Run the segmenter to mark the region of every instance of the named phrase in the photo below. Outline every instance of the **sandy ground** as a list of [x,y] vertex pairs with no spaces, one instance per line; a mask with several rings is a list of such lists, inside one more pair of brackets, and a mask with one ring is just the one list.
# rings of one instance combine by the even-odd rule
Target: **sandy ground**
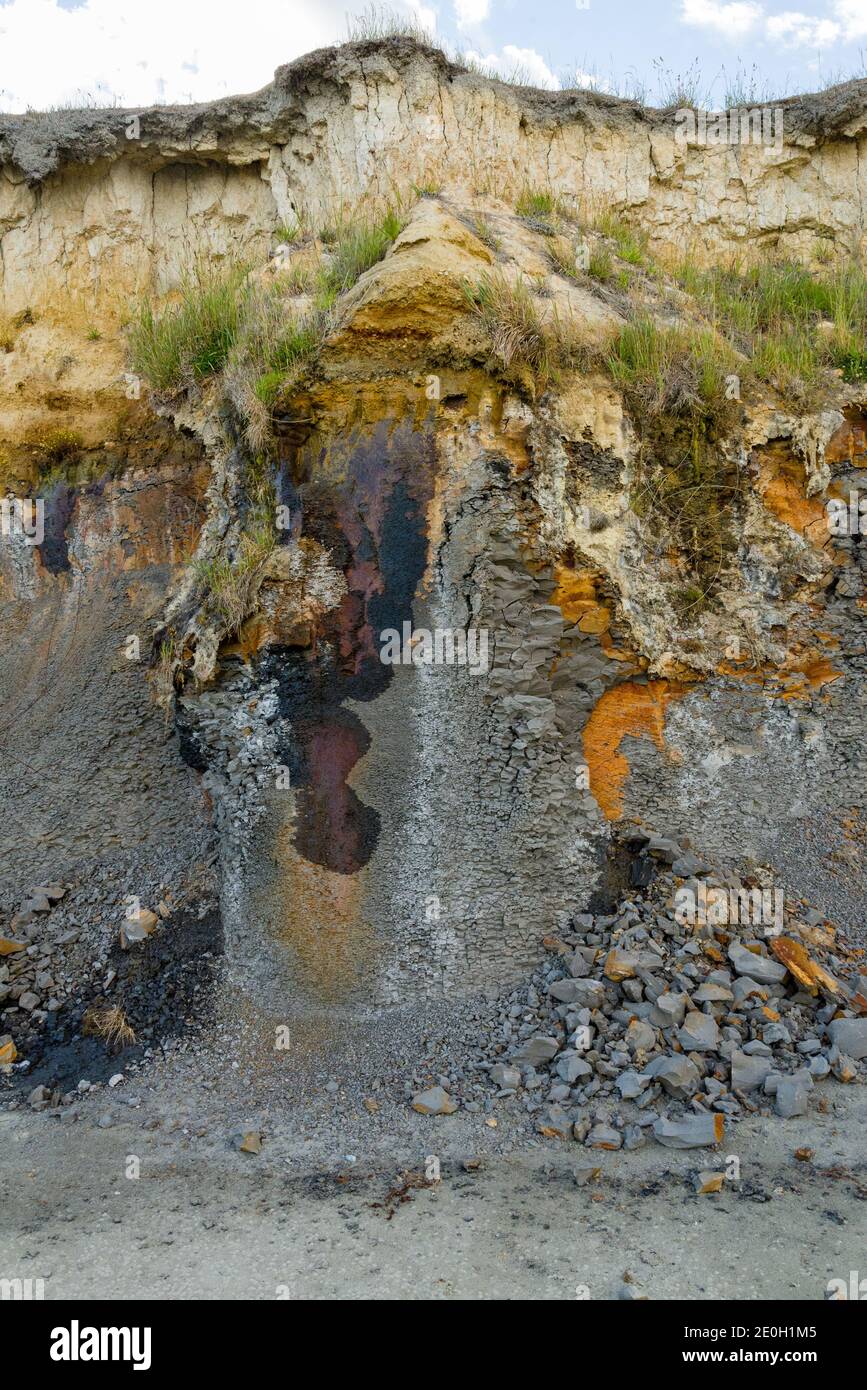
[[[426,1152],[441,1155],[441,1182],[409,1190],[405,1201],[386,1200],[400,1170],[379,1152],[310,1165],[284,1134],[274,1133],[257,1156],[237,1152],[223,1133],[167,1130],[147,1103],[108,1129],[96,1128],[97,1108],[72,1124],[22,1110],[0,1114],[0,1278],[44,1279],[46,1298],[267,1299],[609,1299],[617,1296],[625,1270],[649,1299],[823,1300],[828,1279],[867,1269],[867,1171],[864,1142],[867,1089],[827,1084],[828,1111],[788,1121],[751,1118],[739,1125],[726,1152],[738,1156],[741,1176],[719,1196],[696,1196],[690,1175],[709,1162],[708,1153],[677,1153],[652,1144],[634,1153],[596,1153],[559,1141],[483,1154],[482,1117],[426,1118],[413,1171],[422,1171]],[[479,1168],[467,1170],[458,1154],[471,1157],[472,1121],[479,1125]],[[600,1182],[577,1186],[574,1171],[599,1164]],[[816,1151],[810,1164],[793,1157],[802,1145]],[[140,1160],[140,1177],[127,1177],[131,1156]],[[709,1159],[720,1167],[727,1154]]]

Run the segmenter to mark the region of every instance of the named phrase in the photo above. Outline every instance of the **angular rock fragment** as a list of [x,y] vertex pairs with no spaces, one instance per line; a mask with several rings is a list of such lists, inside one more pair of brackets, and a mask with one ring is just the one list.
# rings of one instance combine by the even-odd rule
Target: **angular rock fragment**
[[784,980],[787,972],[784,965],[756,951],[749,950],[739,942],[734,942],[729,946],[728,955],[734,968],[739,975],[748,977],[760,984],[778,984]]
[[719,1028],[713,1016],[696,1011],[687,1013],[683,1024],[678,1033],[678,1041],[686,1052],[703,1052],[716,1050],[719,1045]]
[[609,1150],[619,1150],[622,1145],[622,1136],[619,1131],[608,1125],[601,1123],[594,1126],[587,1137],[586,1143],[587,1147]]
[[700,1074],[695,1064],[684,1054],[675,1054],[666,1057],[655,1059],[645,1070],[645,1075],[651,1076],[660,1082],[665,1090],[675,1098],[684,1100],[688,1099],[698,1090],[700,1082]]
[[667,1147],[682,1149],[716,1146],[723,1140],[725,1129],[723,1116],[719,1113],[712,1113],[689,1115],[681,1120],[672,1120],[665,1117],[658,1118],[653,1125],[653,1133],[658,1142]]
[[867,1018],[837,1018],[827,1025],[827,1032],[833,1044],[849,1057],[856,1061],[867,1057]]
[[556,1055],[560,1048],[560,1043],[556,1038],[542,1035],[535,1035],[519,1046],[514,1052],[511,1059],[517,1065],[537,1066],[551,1060]]
[[731,1059],[731,1085],[733,1090],[747,1092],[762,1086],[773,1068],[772,1060],[766,1055],[751,1056],[740,1050],[734,1050]]
[[419,1113],[426,1115],[447,1115],[453,1113],[459,1108],[442,1086],[438,1085],[416,1094],[412,1101],[412,1108]]

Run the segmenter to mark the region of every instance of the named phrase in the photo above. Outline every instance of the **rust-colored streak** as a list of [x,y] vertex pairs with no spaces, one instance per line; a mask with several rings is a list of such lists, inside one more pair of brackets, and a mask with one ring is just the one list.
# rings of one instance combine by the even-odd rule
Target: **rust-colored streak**
[[291,825],[284,825],[276,837],[275,849],[287,905],[291,910],[286,912],[278,928],[278,936],[293,951],[295,977],[301,986],[322,1003],[332,1003],[348,998],[375,965],[377,958],[377,945],[373,928],[365,919],[362,911],[363,887],[359,875],[338,873],[302,857],[294,846]]
[[623,789],[630,770],[627,758],[619,750],[625,736],[652,738],[659,750],[664,748],[664,723],[666,706],[671,699],[679,697],[686,690],[682,684],[657,679],[646,683],[624,682],[605,692],[594,707],[583,733],[583,746],[589,774],[590,789],[607,819],[616,820],[622,815]]

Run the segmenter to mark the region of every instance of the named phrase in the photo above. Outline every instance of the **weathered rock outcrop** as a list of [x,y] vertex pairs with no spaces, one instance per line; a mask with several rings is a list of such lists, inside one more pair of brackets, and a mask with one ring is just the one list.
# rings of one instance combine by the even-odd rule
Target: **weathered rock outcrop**
[[[212,814],[220,849],[227,945],[237,977],[273,1008],[403,1001],[497,986],[539,959],[543,935],[606,890],[604,862],[613,827],[636,820],[733,864],[768,860],[787,891],[818,892],[829,881],[825,861],[863,805],[864,602],[861,538],[829,539],[823,503],[863,480],[866,421],[862,389],[838,383],[820,409],[797,415],[771,390],[744,400],[713,447],[731,504],[711,604],[698,615],[679,599],[690,577],[673,525],[638,507],[639,438],[621,393],[598,365],[570,366],[545,393],[500,372],[490,358],[465,289],[494,266],[535,285],[542,313],[562,315],[597,349],[624,323],[624,299],[554,273],[543,238],[498,194],[533,179],[579,201],[618,204],[638,214],[657,248],[695,244],[706,254],[751,245],[798,253],[862,248],[864,83],[785,104],[786,146],[682,149],[668,115],[590,94],[541,94],[460,73],[434,52],[398,41],[309,55],[254,96],[187,110],[100,113],[0,119],[0,240],[11,349],[0,358],[0,433],[6,482],[24,489],[59,430],[75,429],[77,470],[46,489],[46,543],[2,547],[7,743],[45,748],[39,787],[16,782],[23,811],[7,822],[0,849],[61,874],[63,858],[172,843],[184,818]],[[130,380],[116,310],[137,290],[175,288],[191,250],[265,258],[278,225],[303,218],[316,226],[362,196],[415,182],[437,186],[441,196],[416,199],[394,247],[352,289],[314,367],[278,412],[273,485],[290,521],[263,575],[256,610],[231,641],[205,629],[187,561],[232,553],[243,512],[245,443],[226,406],[209,387],[161,409],[177,426],[177,443]],[[486,633],[490,666],[381,660],[384,632]],[[92,787],[108,813],[50,770],[56,742],[74,738],[81,719],[104,726]],[[139,634],[144,655],[171,629],[180,650],[167,730],[141,666],[123,662],[123,637]],[[62,809],[59,838],[36,835],[31,810],[41,795]],[[653,313],[676,315],[684,304],[650,281],[641,290]],[[101,711],[89,703],[86,661],[98,662]],[[496,252],[477,232],[481,216],[496,233]],[[845,890],[839,911],[851,919],[858,893]],[[12,697],[27,671],[25,712]]]

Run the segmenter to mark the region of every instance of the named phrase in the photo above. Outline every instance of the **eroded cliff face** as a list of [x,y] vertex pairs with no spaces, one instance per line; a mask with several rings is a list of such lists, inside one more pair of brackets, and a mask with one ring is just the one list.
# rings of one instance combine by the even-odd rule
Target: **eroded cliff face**
[[[784,150],[680,148],[667,117],[591,95],[534,94],[454,71],[436,54],[399,42],[314,55],[283,70],[261,94],[206,108],[141,112],[139,135],[127,140],[125,113],[0,120],[3,295],[11,333],[0,363],[0,436],[7,487],[46,496],[44,543],[3,538],[3,678],[9,805],[2,844],[10,884],[121,853],[130,895],[146,863],[212,834],[232,977],[273,1010],[330,1010],[497,988],[541,958],[543,937],[583,904],[605,904],[610,837],[635,821],[733,865],[768,862],[787,893],[817,891],[836,835],[863,805],[864,601],[860,536],[830,537],[824,504],[864,484],[867,418],[862,390],[839,381],[818,406],[796,411],[771,389],[737,400],[711,450],[725,499],[710,603],[692,601],[693,564],[674,519],[643,507],[640,425],[599,363],[565,368],[544,392],[495,368],[465,290],[489,270],[533,282],[542,313],[568,318],[597,349],[626,321],[626,299],[555,273],[543,234],[516,215],[506,188],[525,179],[632,209],[659,247],[693,244],[708,256],[748,243],[797,254],[862,248],[863,83],[785,107],[790,123]],[[388,253],[350,292],[314,366],[278,407],[269,473],[286,520],[249,616],[233,634],[215,628],[196,591],[196,565],[234,553],[243,526],[248,445],[221,396],[209,385],[157,406],[129,372],[120,311],[134,292],[175,288],[191,250],[267,258],[281,223],[324,220],[361,194],[435,182],[437,197],[408,198],[407,224]],[[382,660],[383,633],[486,633],[486,666]],[[640,286],[648,309],[668,319],[691,311],[663,282]],[[158,704],[157,656],[169,632],[173,644],[166,712]],[[653,444],[662,459],[676,458],[685,443],[676,433]],[[140,660],[126,656],[128,636],[140,637]],[[820,846],[798,856],[813,825]]]
[[151,286],[160,291],[176,286],[184,252],[195,244],[218,255],[244,248],[265,253],[277,222],[291,223],[300,211],[319,225],[367,195],[432,184],[497,196],[523,183],[555,186],[580,199],[631,210],[657,245],[709,255],[753,244],[797,256],[825,249],[861,250],[864,236],[860,161],[867,130],[864,81],[848,83],[820,97],[782,101],[772,143],[689,144],[674,114],[587,92],[547,93],[491,81],[453,67],[438,53],[404,39],[319,51],[277,70],[273,84],[258,93],[197,107],[0,116],[0,227],[3,262],[3,308],[8,313],[51,303],[57,294],[107,302]]

